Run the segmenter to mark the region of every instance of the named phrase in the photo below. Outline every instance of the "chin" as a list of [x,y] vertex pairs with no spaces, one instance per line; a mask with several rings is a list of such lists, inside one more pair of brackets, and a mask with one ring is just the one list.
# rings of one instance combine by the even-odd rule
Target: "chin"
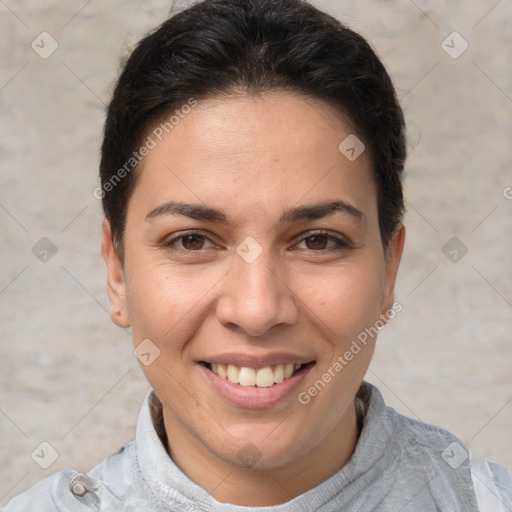
[[[211,452],[217,457],[229,465],[254,469],[265,470],[276,469],[288,464],[300,457],[297,441],[295,437],[289,437],[281,442],[277,440],[272,443],[267,434],[263,433],[259,436],[255,436],[253,427],[252,435],[244,436],[240,436],[238,440],[230,442],[229,449],[226,449],[226,443],[222,443],[219,447],[210,448]],[[308,451],[304,448],[304,452]]]

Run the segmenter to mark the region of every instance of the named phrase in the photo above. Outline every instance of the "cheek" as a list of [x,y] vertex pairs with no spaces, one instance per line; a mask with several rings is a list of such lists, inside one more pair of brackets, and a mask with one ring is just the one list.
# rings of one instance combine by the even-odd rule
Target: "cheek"
[[379,317],[384,285],[383,270],[378,263],[360,265],[350,265],[319,276],[302,275],[296,285],[298,292],[306,307],[318,321],[319,326],[323,326],[326,336],[336,344],[345,344],[354,338],[367,327],[374,324]]
[[127,285],[127,305],[132,326],[135,344],[142,339],[149,338],[161,343],[168,342],[169,339],[181,339],[184,335],[183,329],[194,331],[196,324],[203,315],[203,310],[208,297],[208,291],[214,287],[215,279],[207,273],[202,272],[199,278],[199,270],[183,272],[175,267],[171,268],[168,264],[155,265],[149,262],[135,262],[128,273],[129,277]]
[[[186,354],[189,341],[197,334],[208,313],[208,292],[213,286],[210,279],[203,274],[198,277],[198,271],[184,275],[182,271],[167,264],[158,264],[140,261],[131,266],[130,277],[127,284],[127,305],[131,323],[134,347],[149,339],[158,349],[156,358],[147,365],[141,360],[141,368],[150,384],[160,397],[167,397],[170,389],[173,403],[189,403],[196,393],[191,389],[185,392],[184,388],[187,377],[187,367],[179,363]],[[197,398],[192,404],[200,403]]]

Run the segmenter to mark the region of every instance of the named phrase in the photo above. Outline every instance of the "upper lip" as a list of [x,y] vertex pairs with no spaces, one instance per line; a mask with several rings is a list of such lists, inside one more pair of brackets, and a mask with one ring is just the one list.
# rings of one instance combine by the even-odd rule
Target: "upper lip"
[[202,362],[220,364],[233,364],[240,367],[259,368],[282,364],[306,364],[315,360],[313,358],[303,355],[286,352],[275,352],[257,356],[241,353],[226,353],[208,356],[200,360]]

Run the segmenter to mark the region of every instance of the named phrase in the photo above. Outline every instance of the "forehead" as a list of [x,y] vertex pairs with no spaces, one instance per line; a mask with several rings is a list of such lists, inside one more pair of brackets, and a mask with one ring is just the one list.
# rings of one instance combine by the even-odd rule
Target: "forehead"
[[172,113],[153,125],[146,135],[152,138],[155,144],[144,159],[135,193],[153,205],[175,199],[223,205],[262,211],[274,209],[284,203],[296,204],[303,198],[309,202],[324,200],[329,193],[337,200],[341,195],[343,199],[373,208],[376,198],[369,155],[364,150],[357,159],[347,158],[345,141],[359,140],[351,123],[336,110],[323,102],[289,92],[276,92],[255,96],[245,95],[199,99],[195,107],[185,110],[166,125]]

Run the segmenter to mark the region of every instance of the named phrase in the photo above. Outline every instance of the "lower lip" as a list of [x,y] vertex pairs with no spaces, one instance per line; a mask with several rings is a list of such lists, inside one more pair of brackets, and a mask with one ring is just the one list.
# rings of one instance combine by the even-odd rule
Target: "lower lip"
[[290,377],[277,384],[268,387],[242,386],[231,382],[227,379],[223,379],[202,364],[198,363],[199,368],[205,376],[213,385],[218,392],[226,399],[233,404],[243,408],[253,409],[270,408],[291,395],[309,373],[314,364],[308,365],[301,369]]

